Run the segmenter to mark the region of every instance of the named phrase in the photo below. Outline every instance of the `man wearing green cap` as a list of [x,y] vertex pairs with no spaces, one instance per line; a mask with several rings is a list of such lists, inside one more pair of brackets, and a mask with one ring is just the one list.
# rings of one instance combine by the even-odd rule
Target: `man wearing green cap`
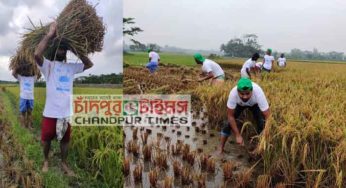
[[158,67],[160,61],[160,57],[158,53],[154,52],[151,48],[147,50],[149,54],[149,61],[147,65],[145,66],[149,69],[150,73],[154,73]]
[[195,63],[202,65],[202,72],[207,74],[207,76],[203,77],[198,80],[200,82],[205,80],[212,79],[212,84],[214,85],[221,84],[223,83],[225,79],[225,75],[224,72],[220,66],[220,65],[213,61],[205,58],[199,53],[194,54]]
[[274,63],[274,59],[275,60],[273,56],[271,55],[272,53],[272,49],[268,48],[266,52],[266,54],[263,59],[263,65],[262,69],[263,71],[270,72]]
[[243,139],[237,126],[236,120],[241,114],[245,109],[249,109],[252,113],[257,125],[257,131],[259,135],[264,128],[265,122],[268,118],[270,113],[269,112],[269,106],[265,95],[261,87],[247,78],[241,78],[236,85],[230,92],[227,104],[228,112],[227,110],[228,121],[227,125],[224,126],[221,131],[221,144],[220,149],[223,154],[225,144],[227,140],[231,133],[231,129],[234,134],[236,139],[236,143],[241,145],[245,145]]

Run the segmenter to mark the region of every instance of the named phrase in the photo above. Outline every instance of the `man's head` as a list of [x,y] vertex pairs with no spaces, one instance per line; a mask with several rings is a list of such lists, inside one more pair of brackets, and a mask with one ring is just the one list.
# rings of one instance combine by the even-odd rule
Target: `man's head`
[[63,41],[56,42],[59,43],[53,46],[57,46],[55,48],[51,50],[49,54],[50,58],[49,58],[52,62],[53,60],[60,61],[66,61],[66,57],[67,51],[69,48],[67,43]]
[[283,53],[279,56],[282,58],[284,58],[284,54]]
[[194,58],[196,63],[199,64],[204,64],[202,63],[206,60],[205,59],[200,53],[196,53],[195,55],[194,53]]
[[269,47],[266,52],[268,54],[266,55],[271,55],[272,51],[271,47],[270,49]]
[[259,54],[258,53],[254,53],[252,57],[253,62],[254,61],[257,61],[259,57]]
[[154,50],[150,48],[148,48],[147,51],[149,53]]
[[59,61],[66,61],[66,56],[68,48],[68,45],[65,43],[60,43],[59,47],[57,49],[56,56],[56,60]]
[[30,63],[26,61],[22,60],[21,66],[17,69],[17,73],[23,76],[34,76],[34,72],[33,65]]
[[241,78],[238,82],[237,84],[237,88],[238,94],[242,101],[245,102],[246,102],[251,98],[252,94],[253,87],[252,85],[252,81],[250,79],[246,78]]

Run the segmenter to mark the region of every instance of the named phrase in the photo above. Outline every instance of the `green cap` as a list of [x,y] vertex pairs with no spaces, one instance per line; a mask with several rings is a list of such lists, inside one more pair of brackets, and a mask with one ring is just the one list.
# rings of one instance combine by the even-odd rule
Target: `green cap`
[[242,78],[238,81],[237,85],[237,89],[240,91],[252,91],[253,87],[252,85],[252,81],[248,78]]
[[201,62],[204,62],[205,60],[205,59],[200,53],[196,53],[195,55],[194,53],[194,58],[197,60]]
[[147,50],[148,53],[152,51],[151,47],[150,49],[149,47]]
[[270,48],[268,48],[267,51],[270,51],[268,52],[272,53],[272,49]]

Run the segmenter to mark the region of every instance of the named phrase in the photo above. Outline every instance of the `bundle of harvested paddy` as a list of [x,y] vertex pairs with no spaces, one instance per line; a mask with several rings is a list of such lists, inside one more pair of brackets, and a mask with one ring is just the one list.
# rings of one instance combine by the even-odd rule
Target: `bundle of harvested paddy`
[[[101,51],[102,49],[105,30],[105,26],[103,25],[102,18],[97,16],[95,7],[88,4],[86,0],[71,0],[56,19],[57,25],[57,33],[55,37],[49,41],[48,46],[44,54],[45,58],[53,60],[55,56],[57,48],[62,42],[70,50],[78,56],[85,56],[88,54]],[[34,63],[34,52],[39,43],[49,30],[49,24],[45,25],[36,26],[30,21],[33,27],[29,32],[23,35],[20,48],[18,50],[16,56],[25,58],[30,63]],[[13,70],[21,65],[19,58],[14,57],[9,69]]]
[[37,76],[38,80],[41,76],[41,74],[38,68],[32,60],[33,59],[29,59],[29,60],[22,56],[18,53],[17,55],[11,57],[9,66],[13,73],[17,75],[26,76]]

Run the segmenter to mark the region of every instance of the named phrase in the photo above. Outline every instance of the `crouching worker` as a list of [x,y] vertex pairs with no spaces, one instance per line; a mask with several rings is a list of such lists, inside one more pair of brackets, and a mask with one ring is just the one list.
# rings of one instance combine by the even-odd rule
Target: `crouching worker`
[[153,49],[148,49],[149,57],[149,63],[147,63],[146,67],[149,71],[151,74],[155,72],[156,71],[158,67],[160,62],[160,58],[159,54],[152,50]]
[[241,135],[236,123],[236,120],[241,114],[245,109],[249,109],[252,113],[257,125],[257,133],[260,134],[265,126],[265,122],[268,118],[270,113],[269,110],[269,106],[265,95],[261,87],[247,78],[241,78],[238,82],[236,86],[230,91],[229,97],[227,103],[227,108],[228,124],[222,128],[221,133],[221,139],[220,152],[223,153],[224,151],[224,147],[228,137],[231,135],[231,131],[233,132],[236,140],[236,144],[244,145],[243,137]]
[[67,162],[68,145],[70,140],[71,128],[69,121],[69,117],[71,117],[73,112],[71,111],[72,107],[73,81],[74,75],[92,67],[93,63],[85,56],[76,54],[81,59],[82,63],[66,63],[66,56],[67,50],[71,50],[66,43],[61,42],[57,48],[58,49],[52,50],[57,53],[51,53],[48,59],[44,58],[43,54],[47,47],[49,41],[53,39],[56,35],[57,27],[57,23],[53,22],[50,26],[48,33],[42,38],[35,50],[34,56],[36,62],[46,81],[46,98],[41,127],[41,138],[43,147],[44,159],[44,163],[42,169],[43,172],[47,172],[49,167],[48,163],[48,159],[51,142],[55,137],[60,142],[61,156],[61,169],[69,176],[75,176],[74,172],[68,167]]
[[258,61],[259,55],[258,53],[254,53],[252,57],[246,61],[243,65],[240,74],[241,72],[241,77],[244,78],[250,78],[251,80],[251,71],[256,72],[257,67],[256,64],[257,59]]
[[202,66],[202,72],[207,75],[197,80],[200,82],[207,80],[211,80],[211,84],[214,85],[221,85],[224,83],[225,79],[225,74],[223,70],[220,65],[213,61],[209,59],[204,58],[200,53],[197,53],[193,55],[196,63]]

